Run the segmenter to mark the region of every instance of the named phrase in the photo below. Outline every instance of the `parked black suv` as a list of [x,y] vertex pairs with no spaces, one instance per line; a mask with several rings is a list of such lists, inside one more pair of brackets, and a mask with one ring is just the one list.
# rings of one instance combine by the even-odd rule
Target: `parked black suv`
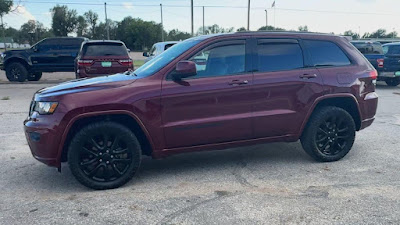
[[16,81],[23,82],[27,79],[30,81],[36,81],[40,80],[43,71],[44,72],[74,71],[74,61],[83,41],[88,40],[85,38],[81,38],[60,37],[56,38],[46,38],[32,46],[30,49],[18,50],[13,50],[7,51],[2,54],[2,62],[1,69],[5,70],[8,81]]

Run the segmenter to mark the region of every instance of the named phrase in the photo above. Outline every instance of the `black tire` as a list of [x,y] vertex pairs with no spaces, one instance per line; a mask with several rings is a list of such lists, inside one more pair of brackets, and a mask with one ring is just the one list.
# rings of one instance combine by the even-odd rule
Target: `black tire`
[[15,63],[12,63],[6,67],[6,76],[8,80],[13,82],[14,81],[24,82],[27,78],[28,74],[28,70],[27,69],[23,64],[17,62],[13,62]]
[[36,73],[29,74],[28,79],[27,77],[28,81],[39,81],[41,79],[42,75],[42,73],[40,72],[34,72]]
[[70,144],[68,151],[68,163],[72,173],[79,182],[87,187],[99,190],[116,188],[121,186],[128,182],[134,175],[140,166],[141,158],[141,147],[136,137],[132,131],[123,125],[113,122],[108,121],[106,122],[98,122],[90,124],[83,128],[75,135]]
[[394,86],[392,87],[397,86],[400,84],[400,78],[393,78],[389,79],[386,79],[385,81],[388,86]]
[[348,112],[341,108],[330,106],[326,106],[313,113],[305,129],[301,138],[302,146],[306,153],[316,160],[322,162],[330,162],[339,160],[348,154],[354,143],[356,130],[355,123],[352,117]]

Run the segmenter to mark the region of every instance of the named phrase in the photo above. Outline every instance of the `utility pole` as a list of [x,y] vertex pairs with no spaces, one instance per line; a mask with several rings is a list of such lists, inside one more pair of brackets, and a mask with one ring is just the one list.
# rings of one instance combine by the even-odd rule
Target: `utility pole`
[[203,36],[205,33],[205,22],[204,24],[205,19],[204,14],[205,16],[204,10],[204,6],[202,7],[203,9],[203,27],[202,32],[203,30]]
[[194,36],[194,24],[193,9],[193,0],[191,0],[191,35]]
[[164,37],[163,22],[163,17],[162,8],[162,4],[160,4],[161,14],[161,31],[162,41],[164,41]]
[[107,16],[107,7],[106,2],[104,3],[105,9],[105,19],[106,25],[107,39],[110,40],[109,27]]
[[268,30],[268,12],[269,11],[265,10],[266,16],[266,30]]
[[250,0],[248,0],[248,11],[247,26],[247,30],[250,31]]
[[1,15],[1,20],[2,32],[4,47],[4,51],[6,51],[7,50],[5,38],[5,29],[3,21],[3,15]]

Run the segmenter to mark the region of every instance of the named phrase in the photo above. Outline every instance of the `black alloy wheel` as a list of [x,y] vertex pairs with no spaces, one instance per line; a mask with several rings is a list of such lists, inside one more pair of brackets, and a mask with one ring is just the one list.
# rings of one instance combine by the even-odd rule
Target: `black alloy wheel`
[[119,187],[129,181],[140,166],[141,153],[140,144],[133,133],[126,127],[120,124],[112,122],[98,122],[87,126],[77,133],[71,143],[68,154],[68,160],[72,172],[79,182],[90,188],[97,189],[107,189]]

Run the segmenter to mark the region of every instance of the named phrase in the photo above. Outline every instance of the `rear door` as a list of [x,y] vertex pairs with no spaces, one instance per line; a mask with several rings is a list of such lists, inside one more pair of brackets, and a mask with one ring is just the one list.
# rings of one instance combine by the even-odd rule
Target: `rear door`
[[249,66],[247,54],[246,39],[236,39],[220,41],[209,45],[187,59],[193,61],[200,56],[204,57],[205,65],[197,66],[198,74],[193,77],[187,78],[181,81],[174,81],[169,78],[163,81],[161,101],[162,109],[162,120],[167,148],[171,148],[184,147],[241,140],[250,139],[252,135],[251,122],[251,105],[252,99],[251,92],[252,78],[253,76]]
[[79,38],[60,38],[60,43],[59,48],[56,55],[57,59],[57,66],[60,72],[61,71],[74,71],[75,58],[76,58],[82,43],[83,39]]
[[253,87],[253,108],[254,116],[253,120],[254,134],[254,138],[273,137],[297,134],[308,111],[315,99],[323,94],[323,82],[318,70],[309,66],[309,57],[305,54],[301,41],[294,39],[283,39],[275,38],[271,39],[259,38],[253,40],[254,51],[255,51],[253,62],[255,67]]

